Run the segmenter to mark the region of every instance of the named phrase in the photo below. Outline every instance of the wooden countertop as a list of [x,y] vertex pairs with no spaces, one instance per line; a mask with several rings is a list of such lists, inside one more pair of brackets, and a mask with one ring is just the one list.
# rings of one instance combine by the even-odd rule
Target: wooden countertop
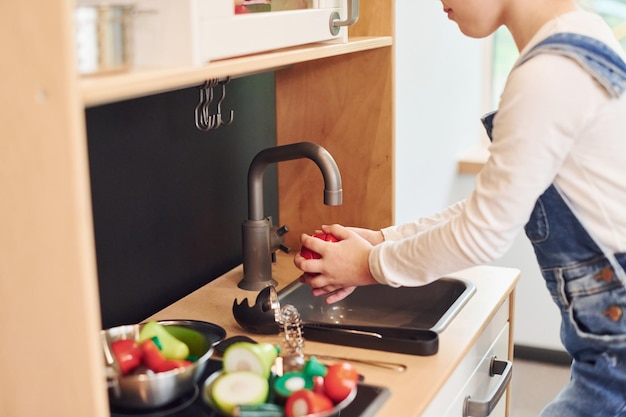
[[[408,366],[404,373],[359,364],[355,364],[367,383],[389,387],[391,395],[377,413],[377,417],[419,417],[463,358],[466,351],[474,342],[499,308],[512,292],[519,277],[519,270],[509,268],[482,266],[464,270],[448,276],[470,279],[476,286],[476,292],[459,314],[440,335],[438,354],[431,356],[417,356],[333,345],[309,341],[305,345],[306,354],[329,355],[403,363]],[[211,322],[224,327],[228,337],[245,333],[257,341],[281,344],[281,335],[260,335],[246,333],[236,322],[232,314],[233,301],[247,299],[253,305],[258,292],[241,290],[237,286],[244,272],[241,265],[157,313],[148,319],[193,319]],[[279,282],[278,290],[301,275],[293,264],[291,255],[278,254],[278,261],[274,266],[274,278]],[[509,307],[513,312],[513,302]]]

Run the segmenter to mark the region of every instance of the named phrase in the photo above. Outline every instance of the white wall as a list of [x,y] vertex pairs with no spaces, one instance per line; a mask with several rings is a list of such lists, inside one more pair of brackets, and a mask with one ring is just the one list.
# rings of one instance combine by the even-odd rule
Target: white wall
[[[488,61],[489,41],[470,39],[461,34],[455,23],[448,21],[439,1],[396,0],[396,222],[403,223],[441,210],[450,204],[465,197],[472,190],[474,177],[457,174],[456,165],[460,156],[477,145],[483,133],[480,116],[491,109],[486,104],[488,92],[485,85],[489,70]],[[559,335],[560,317],[547,292],[528,241],[521,234],[511,250],[495,264],[518,268],[522,271],[522,278],[517,290],[515,343],[542,348],[562,350]]]
[[440,2],[430,1],[396,0],[396,7],[396,150],[396,221],[400,223],[438,211],[450,201],[456,177],[456,163],[459,156],[477,143],[482,127],[479,120],[482,106],[482,81],[484,41],[473,40],[463,36],[455,24],[447,20]]

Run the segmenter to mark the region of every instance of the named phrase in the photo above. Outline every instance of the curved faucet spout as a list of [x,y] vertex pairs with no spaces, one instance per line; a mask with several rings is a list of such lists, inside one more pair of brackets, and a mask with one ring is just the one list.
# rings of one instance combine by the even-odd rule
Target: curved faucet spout
[[283,245],[284,235],[289,229],[285,226],[278,228],[273,226],[270,218],[264,216],[263,185],[263,176],[268,164],[297,159],[308,158],[315,162],[321,171],[325,182],[324,203],[328,205],[342,205],[342,186],[340,173],[335,161],[328,151],[319,145],[309,142],[301,142],[262,150],[255,156],[250,165],[248,173],[248,218],[242,226],[243,264],[244,276],[238,287],[249,290],[259,290],[277,283],[271,277],[271,263],[277,249],[289,250]]
[[248,173],[248,220],[260,220],[264,219],[263,206],[263,175],[267,166],[272,163],[305,158],[312,159],[321,170],[325,183],[324,198],[324,205],[342,205],[342,188],[341,175],[334,159],[326,149],[314,143],[308,142],[300,142],[262,150],[256,155],[251,163]]

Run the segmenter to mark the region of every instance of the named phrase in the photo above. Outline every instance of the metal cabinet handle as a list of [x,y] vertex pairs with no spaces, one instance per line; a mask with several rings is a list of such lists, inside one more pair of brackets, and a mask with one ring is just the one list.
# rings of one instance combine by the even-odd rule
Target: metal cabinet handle
[[497,404],[510,383],[512,372],[512,362],[506,360],[502,361],[496,359],[496,355],[491,358],[490,369],[490,376],[501,375],[500,381],[492,390],[489,395],[489,398],[483,401],[477,400],[471,400],[471,396],[467,396],[465,399],[463,409],[463,417],[488,417]]
[[333,36],[336,36],[339,32],[340,27],[345,26],[349,26],[357,22],[359,17],[360,9],[360,5],[359,0],[348,0],[348,8],[347,13],[348,15],[346,20],[341,20],[339,13],[335,11],[331,14],[330,21],[330,31]]

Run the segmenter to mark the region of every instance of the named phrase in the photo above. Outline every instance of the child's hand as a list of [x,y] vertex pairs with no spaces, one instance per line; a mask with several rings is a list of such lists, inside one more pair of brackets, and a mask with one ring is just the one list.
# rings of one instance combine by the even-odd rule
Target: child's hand
[[340,225],[322,226],[322,232],[334,235],[339,242],[329,242],[303,233],[300,238],[302,246],[320,255],[320,259],[305,259],[299,252],[294,258],[295,265],[305,273],[299,279],[313,288],[313,295],[328,295],[326,302],[331,303],[336,302],[346,297],[353,292],[356,286],[369,285],[377,283],[369,271],[369,255],[372,245],[368,240],[355,231]]

